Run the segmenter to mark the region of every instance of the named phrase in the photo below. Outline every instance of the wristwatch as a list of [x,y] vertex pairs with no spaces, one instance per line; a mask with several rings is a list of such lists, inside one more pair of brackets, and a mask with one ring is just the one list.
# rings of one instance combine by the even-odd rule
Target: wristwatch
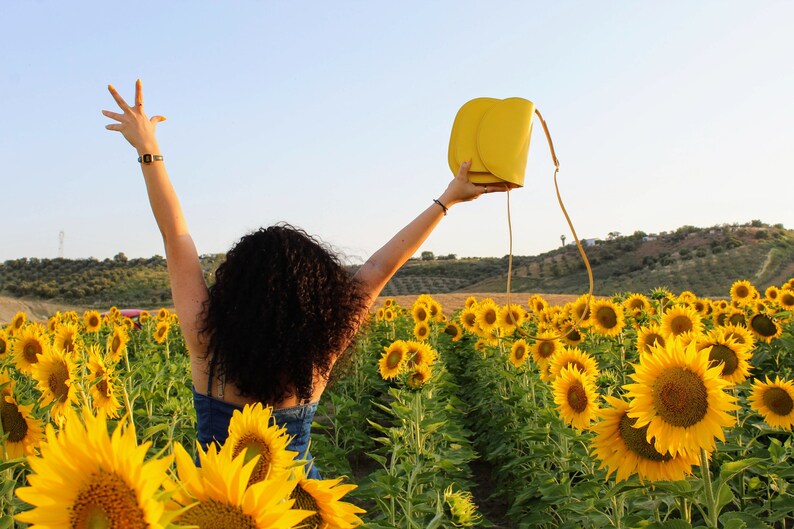
[[144,154],[138,158],[138,163],[150,164],[156,161],[163,161],[163,155]]

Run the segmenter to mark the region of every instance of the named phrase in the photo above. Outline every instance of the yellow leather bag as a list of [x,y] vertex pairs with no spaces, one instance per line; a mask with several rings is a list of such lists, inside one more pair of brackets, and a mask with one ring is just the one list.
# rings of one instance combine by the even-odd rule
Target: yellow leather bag
[[[511,188],[523,187],[534,114],[540,118],[550,144],[550,137],[545,123],[532,102],[522,98],[513,97],[504,99],[486,98],[478,98],[465,103],[458,112],[454,121],[450,138],[448,157],[449,167],[455,175],[463,161],[471,160],[471,166],[468,173],[470,181],[477,184],[505,183]],[[552,155],[557,166],[557,161],[552,148]]]

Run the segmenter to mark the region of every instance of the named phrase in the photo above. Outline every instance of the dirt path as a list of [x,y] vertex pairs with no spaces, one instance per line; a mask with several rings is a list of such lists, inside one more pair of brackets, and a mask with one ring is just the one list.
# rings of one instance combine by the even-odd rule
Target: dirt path
[[63,311],[74,310],[81,314],[86,309],[60,303],[55,303],[37,300],[29,300],[0,296],[0,326],[8,324],[17,312],[25,312],[29,319],[37,321],[45,321],[57,311]]

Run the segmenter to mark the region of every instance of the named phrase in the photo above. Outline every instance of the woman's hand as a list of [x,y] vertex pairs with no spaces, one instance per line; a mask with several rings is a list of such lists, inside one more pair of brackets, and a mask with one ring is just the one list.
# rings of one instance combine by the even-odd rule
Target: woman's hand
[[156,125],[167,118],[157,115],[147,118],[143,109],[143,97],[141,80],[136,80],[135,105],[131,108],[118,93],[112,85],[108,85],[108,89],[123,113],[121,114],[106,110],[102,110],[102,114],[120,123],[106,125],[105,129],[121,132],[125,138],[139,153],[160,154],[155,134]]
[[468,173],[471,163],[467,161],[462,163],[456,176],[450,183],[444,193],[439,197],[439,201],[446,206],[449,207],[459,202],[463,202],[473,200],[486,193],[499,192],[507,191],[509,188],[508,184],[501,183],[489,184],[476,184],[469,182]]

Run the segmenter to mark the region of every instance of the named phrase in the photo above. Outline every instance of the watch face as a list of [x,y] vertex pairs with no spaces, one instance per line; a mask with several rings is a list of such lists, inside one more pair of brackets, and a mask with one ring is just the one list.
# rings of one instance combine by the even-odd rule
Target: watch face
[[143,157],[143,163],[149,164],[152,163],[153,156],[150,154],[144,154]]

